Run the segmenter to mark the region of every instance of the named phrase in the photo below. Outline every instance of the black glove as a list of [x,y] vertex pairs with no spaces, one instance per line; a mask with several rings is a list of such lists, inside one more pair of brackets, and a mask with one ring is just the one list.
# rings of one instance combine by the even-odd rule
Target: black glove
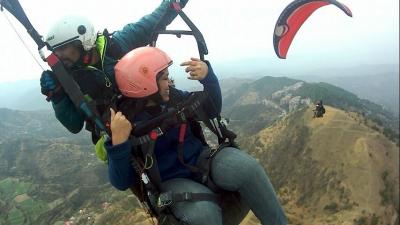
[[61,86],[56,78],[54,73],[49,70],[45,70],[47,71],[43,71],[43,72],[40,79],[41,91],[42,94],[47,96],[46,100],[48,101],[52,100],[51,101],[56,104],[62,99],[66,96]]

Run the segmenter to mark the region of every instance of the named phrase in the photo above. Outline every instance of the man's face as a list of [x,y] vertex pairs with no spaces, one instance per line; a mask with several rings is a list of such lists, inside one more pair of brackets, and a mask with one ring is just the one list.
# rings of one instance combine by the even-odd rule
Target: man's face
[[68,43],[70,44],[66,44],[59,47],[54,50],[55,55],[62,61],[65,67],[70,68],[79,60],[81,52],[80,48],[74,43]]
[[161,75],[157,81],[158,89],[159,89],[159,93],[163,101],[165,102],[169,101],[169,73],[168,68],[167,68],[160,72],[161,74]]

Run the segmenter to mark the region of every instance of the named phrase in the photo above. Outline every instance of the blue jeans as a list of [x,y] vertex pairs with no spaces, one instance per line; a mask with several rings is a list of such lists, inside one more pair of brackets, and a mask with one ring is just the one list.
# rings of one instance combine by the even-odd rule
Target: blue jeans
[[[287,225],[287,220],[283,210],[279,203],[273,188],[262,166],[252,157],[246,153],[235,148],[228,147],[221,150],[213,159],[211,165],[211,175],[212,179],[219,188],[229,191],[240,193],[240,196],[243,201],[238,206],[227,209],[221,208],[217,203],[209,201],[195,201],[177,202],[170,206],[172,211],[176,217],[186,224],[193,225],[236,225],[240,223],[250,208],[263,225]],[[175,193],[189,192],[198,193],[213,193],[210,189],[204,185],[193,180],[181,178],[177,178],[166,181],[162,184],[164,191],[171,191]]]

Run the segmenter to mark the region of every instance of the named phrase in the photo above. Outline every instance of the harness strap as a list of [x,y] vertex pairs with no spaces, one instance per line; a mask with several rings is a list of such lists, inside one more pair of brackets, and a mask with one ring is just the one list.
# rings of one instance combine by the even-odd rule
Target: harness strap
[[[135,132],[138,128],[136,135],[131,135],[130,140],[133,146],[140,147],[144,162],[144,166],[139,171],[138,175],[142,178],[146,193],[146,202],[153,214],[158,217],[169,211],[168,206],[175,202],[190,201],[211,201],[219,203],[220,199],[219,195],[212,193],[188,193],[190,192],[181,193],[165,192],[160,194],[161,187],[161,183],[160,173],[158,169],[154,154],[154,145],[158,136],[162,135],[166,131],[173,125],[179,124],[178,141],[177,152],[180,163],[185,166],[188,170],[201,176],[199,180],[213,191],[218,191],[219,189],[214,183],[209,176],[210,172],[210,164],[212,159],[218,151],[226,146],[231,146],[231,142],[227,142],[224,133],[221,129],[220,121],[218,119],[210,120],[202,108],[201,105],[207,95],[202,94],[198,95],[192,94],[186,99],[181,99],[163,114],[146,122],[135,124]],[[203,152],[204,160],[197,165],[192,165],[185,163],[184,156],[184,149],[185,135],[188,128],[189,119],[198,120],[202,120],[209,128],[212,132],[218,136],[219,146],[217,149]],[[167,121],[171,116],[175,119],[169,122]],[[151,128],[151,132],[148,132]],[[145,134],[141,136],[138,135]]]
[[180,125],[179,134],[179,143],[182,144],[184,143],[185,134],[186,134],[187,123],[185,123],[187,122],[183,123]]
[[195,166],[193,166],[184,162],[184,138],[186,131],[187,127],[187,123],[185,122],[180,125],[179,132],[179,140],[177,150],[178,154],[178,158],[179,162],[192,172],[195,173],[196,173],[200,172],[199,168]]
[[220,117],[212,119],[211,119],[207,116],[203,110],[198,110],[196,111],[195,112],[196,116],[203,122],[205,126],[209,129],[217,136],[218,140],[218,142],[220,145],[224,143],[228,142],[233,146],[237,146],[234,140],[237,137],[235,133],[227,128],[225,124],[222,122]]
[[157,200],[157,207],[162,208],[170,205],[177,202],[190,201],[210,201],[214,202],[218,204],[221,200],[219,195],[211,193],[194,193],[188,192],[178,193],[174,193],[171,191],[167,191],[169,192],[164,192],[160,194],[158,199]]
[[179,3],[179,1],[176,1],[171,4],[174,9],[174,10],[178,11],[182,9],[182,8]]
[[205,113],[204,110],[198,110],[194,112],[198,118],[199,119],[203,122],[205,126],[216,135],[218,139],[218,143],[221,144],[224,140],[224,139],[221,132],[218,130],[218,126],[214,123],[216,121],[213,121],[213,124],[211,121]]
[[124,55],[124,53],[121,48],[118,44],[112,37],[112,35],[116,32],[111,32],[111,33],[106,29],[104,29],[103,34],[106,37],[107,41],[107,49],[106,55],[116,60],[122,58]]
[[[148,212],[152,215],[156,216],[156,217],[160,216],[160,210],[155,206],[156,202],[156,199],[158,195],[159,191],[158,187],[153,183],[154,181],[150,179],[144,169],[140,164],[138,160],[132,154],[131,160],[131,164],[134,169],[134,170],[140,179],[142,184],[144,185],[142,186],[140,185],[135,185],[137,186],[131,188],[132,193],[139,197],[139,199],[144,205]],[[141,188],[136,190],[135,189],[135,188]],[[141,189],[144,186],[144,190]],[[142,194],[144,195],[139,195]]]
[[[139,146],[149,143],[152,138],[151,139],[151,134],[147,134],[142,136],[137,137],[133,135],[130,136],[129,141],[131,142],[132,146]],[[164,134],[164,132],[162,128],[160,127],[156,127],[150,132],[155,132],[157,136],[158,137]]]
[[154,130],[149,133],[150,140],[145,148],[143,145],[142,152],[145,161],[144,164],[144,169],[148,171],[148,175],[156,187],[161,187],[161,177],[158,166],[157,160],[154,154],[154,147],[156,140],[158,136],[157,131]]
[[214,192],[218,193],[221,189],[215,184],[210,175],[211,168],[211,164],[212,160],[219,151],[226,147],[232,146],[230,142],[225,142],[221,144],[216,148],[214,149],[208,148],[203,150],[199,157],[197,165],[200,171],[200,172],[196,178],[198,181],[204,184],[208,187]]

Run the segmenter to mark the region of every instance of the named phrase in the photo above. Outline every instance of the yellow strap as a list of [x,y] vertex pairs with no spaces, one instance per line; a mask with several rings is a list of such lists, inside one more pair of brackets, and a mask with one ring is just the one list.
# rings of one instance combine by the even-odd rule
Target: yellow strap
[[99,35],[96,40],[96,47],[100,55],[102,65],[102,69],[103,69],[103,65],[106,49],[107,44],[107,40],[105,36],[103,35]]
[[95,146],[95,150],[97,158],[104,162],[107,162],[108,157],[107,156],[107,152],[104,145],[106,140],[106,139],[105,135],[102,135],[100,139],[97,142]]

